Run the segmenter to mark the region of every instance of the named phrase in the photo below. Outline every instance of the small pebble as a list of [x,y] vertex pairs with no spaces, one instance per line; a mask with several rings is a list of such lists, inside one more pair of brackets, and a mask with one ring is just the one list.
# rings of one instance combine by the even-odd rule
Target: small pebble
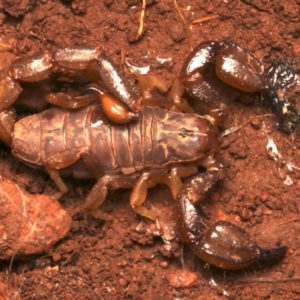
[[61,255],[59,253],[55,252],[52,254],[52,258],[54,262],[56,262],[60,260],[61,260]]
[[171,24],[169,28],[168,29],[169,34],[172,39],[176,42],[182,41],[185,37],[186,36],[185,31],[181,23],[176,23],[178,22]]
[[127,285],[127,281],[125,279],[121,278],[119,279],[119,283],[121,287],[125,287]]
[[179,270],[174,273],[169,274],[167,275],[167,279],[172,287],[179,288],[186,288],[190,287],[194,285],[197,279],[197,277],[196,273],[192,272],[184,271],[179,271]]
[[246,221],[250,220],[253,215],[253,212],[250,210],[244,207],[240,209],[238,209],[238,213],[242,220]]
[[126,267],[128,263],[126,260],[121,261],[118,265],[120,266],[118,267]]
[[113,4],[114,0],[104,0],[104,4],[108,7],[109,7]]
[[251,119],[250,123],[253,128],[257,130],[261,128],[261,118],[259,117],[255,117]]
[[164,261],[160,262],[159,266],[164,269],[166,269],[168,266],[169,265],[167,261]]

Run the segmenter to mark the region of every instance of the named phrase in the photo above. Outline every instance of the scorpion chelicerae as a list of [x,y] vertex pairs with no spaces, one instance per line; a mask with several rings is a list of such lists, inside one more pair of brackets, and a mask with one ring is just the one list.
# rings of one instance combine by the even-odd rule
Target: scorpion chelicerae
[[[165,96],[152,85],[150,77],[140,78],[145,90],[140,91],[135,86],[104,52],[98,49],[82,48],[72,48],[60,50],[51,55],[47,52],[33,57],[15,61],[1,78],[0,87],[1,102],[0,109],[2,110],[0,132],[3,141],[12,146],[12,154],[30,166],[44,167],[60,190],[54,197],[58,198],[68,191],[61,177],[63,173],[79,178],[92,177],[98,179],[85,201],[85,206],[93,216],[107,220],[109,216],[99,208],[106,198],[108,189],[133,188],[130,199],[130,205],[137,214],[156,221],[156,214],[143,205],[147,196],[147,189],[159,183],[163,183],[169,186],[176,201],[178,232],[182,243],[190,244],[195,254],[208,263],[226,269],[239,269],[261,260],[269,260],[284,256],[287,250],[286,246],[265,250],[258,247],[247,233],[236,225],[223,221],[216,222],[203,234],[200,218],[194,204],[202,198],[218,180],[222,179],[225,174],[224,168],[218,157],[219,147],[219,139],[218,126],[226,117],[228,109],[220,100],[218,95],[206,81],[202,75],[210,64],[214,66],[218,77],[229,85],[246,92],[259,92],[271,103],[281,128],[290,131],[296,125],[286,115],[281,102],[274,88],[270,86],[264,75],[263,65],[255,56],[235,43],[210,41],[199,44],[185,61],[179,78],[175,79],[169,95]],[[73,98],[60,93],[47,95],[48,101],[62,107],[54,107],[37,114],[25,117],[13,125],[15,116],[10,106],[18,97],[22,90],[18,82],[32,82],[46,79],[52,74],[65,72],[65,69],[75,77],[79,74],[99,86],[96,101],[100,97],[102,105],[95,103],[95,95],[78,96]],[[209,113],[203,116],[196,114],[183,95],[202,101]],[[199,166],[206,168],[206,172],[199,172]],[[181,178],[188,178],[183,185]]]

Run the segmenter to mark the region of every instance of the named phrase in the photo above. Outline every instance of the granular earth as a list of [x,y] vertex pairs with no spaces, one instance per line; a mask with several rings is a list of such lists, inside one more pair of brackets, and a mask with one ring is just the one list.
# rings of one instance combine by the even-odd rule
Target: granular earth
[[[289,250],[285,258],[273,264],[258,264],[237,272],[227,272],[208,266],[191,252],[189,248],[174,243],[173,253],[166,251],[161,237],[154,237],[150,230],[154,224],[134,214],[129,204],[130,191],[123,190],[110,192],[104,207],[114,218],[111,224],[93,218],[82,210],[83,201],[95,181],[66,180],[70,192],[60,200],[61,205],[72,217],[71,229],[67,236],[50,248],[46,253],[21,261],[1,261],[1,282],[2,299],[175,299],[300,299],[300,245],[299,188],[300,147],[297,130],[293,135],[286,135],[276,129],[276,121],[269,108],[261,105],[259,100],[248,104],[230,100],[231,113],[224,129],[240,127],[222,138],[221,155],[228,170],[227,177],[219,182],[200,205],[203,222],[208,225],[221,218],[234,222],[249,232],[261,247],[270,248],[282,245],[288,246]],[[150,72],[168,85],[178,73],[190,49],[186,31],[172,0],[147,1],[144,34],[136,41],[139,24],[142,1],[132,0],[86,0],[62,1],[40,0],[1,0],[0,4],[1,58],[1,69],[6,69],[17,57],[28,56],[40,51],[80,45],[103,48],[117,64],[121,64],[122,59],[134,66],[143,67],[150,66]],[[182,0],[178,4],[190,29],[192,46],[206,40],[231,40],[250,50],[268,67],[273,62],[296,62],[300,52],[300,1],[228,0],[208,0],[188,1]],[[12,180],[32,194],[38,193],[52,196],[55,192],[56,187],[47,174],[33,170],[19,162],[8,153],[0,162],[0,173],[3,179]],[[174,201],[167,186],[159,186],[150,190],[147,205],[174,220],[172,213]],[[288,161],[295,167],[289,171],[266,146],[273,140],[282,157],[280,161]],[[207,17],[213,17],[209,20],[192,25],[192,21]],[[292,94],[297,101],[298,92],[295,87]]]

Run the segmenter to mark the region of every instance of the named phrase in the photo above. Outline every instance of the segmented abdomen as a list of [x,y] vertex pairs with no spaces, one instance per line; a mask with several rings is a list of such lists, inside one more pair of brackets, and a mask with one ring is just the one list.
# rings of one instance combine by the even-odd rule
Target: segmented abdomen
[[76,152],[76,149],[81,149],[85,148],[95,153],[98,158],[103,171],[108,174],[121,172],[125,174],[133,173],[137,170],[141,170],[146,167],[150,167],[153,163],[152,152],[152,123],[154,108],[146,108],[142,114],[139,120],[131,122],[125,125],[117,125],[108,120],[102,111],[100,106],[91,106],[78,110],[65,110],[57,108],[53,108],[46,111],[41,114],[41,159],[44,161],[51,156],[59,152],[65,151]]

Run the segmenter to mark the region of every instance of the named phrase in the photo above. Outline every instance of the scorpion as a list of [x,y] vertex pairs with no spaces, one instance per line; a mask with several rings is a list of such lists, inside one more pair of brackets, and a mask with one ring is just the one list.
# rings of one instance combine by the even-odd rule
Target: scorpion
[[[70,174],[77,178],[94,177],[97,181],[85,200],[85,207],[96,218],[109,220],[110,216],[99,208],[105,200],[108,190],[131,188],[130,206],[139,215],[157,222],[157,215],[143,205],[146,200],[148,188],[160,183],[168,184],[176,203],[176,215],[179,238],[182,243],[190,245],[193,251],[199,258],[212,265],[226,269],[240,269],[262,260],[271,260],[284,257],[288,247],[282,246],[271,249],[262,249],[254,241],[249,234],[236,225],[226,221],[218,221],[203,233],[203,225],[195,205],[214,185],[226,175],[225,169],[218,155],[220,135],[218,127],[222,124],[228,113],[228,108],[220,100],[218,95],[205,79],[203,75],[206,69],[213,66],[219,79],[235,88],[249,93],[260,93],[271,104],[281,128],[288,131],[296,125],[288,118],[275,89],[268,83],[262,63],[249,51],[232,42],[205,41],[199,44],[189,55],[184,63],[179,77],[175,78],[170,91],[165,95],[149,76],[140,79],[142,90],[126,77],[124,70],[115,64],[100,48],[77,47],[61,49],[51,54],[47,51],[29,58],[17,59],[2,76],[0,83],[1,112],[0,133],[1,139],[12,148],[12,154],[26,164],[35,167],[43,168],[60,189],[53,197],[58,200],[68,190],[61,177]],[[22,90],[19,82],[34,82],[43,80],[57,72],[83,76],[98,86],[98,93],[81,95],[73,97],[60,93],[53,93],[47,96],[47,100],[56,106],[17,121],[12,105],[19,96]],[[189,97],[201,101],[209,113],[205,115],[198,115],[185,99]],[[205,172],[199,172],[200,167],[205,168]]]

